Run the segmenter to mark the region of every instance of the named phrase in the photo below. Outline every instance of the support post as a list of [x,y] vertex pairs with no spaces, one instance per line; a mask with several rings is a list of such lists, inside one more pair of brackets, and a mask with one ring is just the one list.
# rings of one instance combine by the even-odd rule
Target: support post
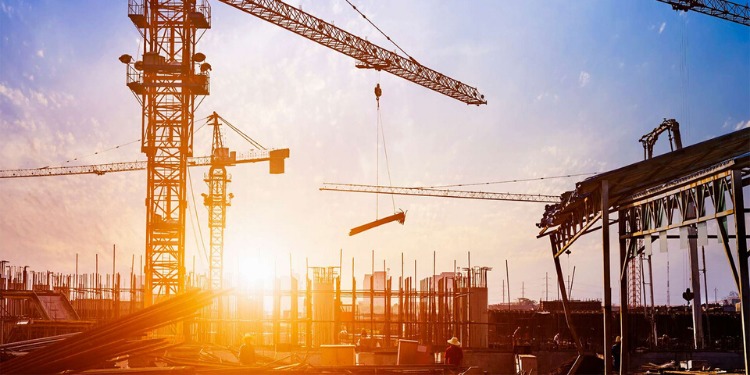
[[559,259],[559,257],[555,257],[557,250],[552,237],[550,237],[552,245],[552,254],[556,270],[558,287],[561,294],[563,309],[567,325],[569,329],[580,358],[583,354],[583,349],[570,315],[570,308],[567,293]]
[[734,212],[736,231],[736,245],[738,256],[740,286],[739,290],[741,307],[743,335],[743,351],[745,362],[745,373],[750,374],[749,370],[750,366],[750,283],[748,279],[748,252],[745,213],[745,208],[743,192],[742,175],[741,170],[732,170],[732,195],[734,199]]
[[697,230],[691,225],[688,229],[689,237],[689,260],[691,276],[691,285],[694,297],[692,303],[693,330],[694,340],[694,349],[702,349],[704,345],[703,324],[702,308],[701,287],[699,264],[698,257],[697,240],[696,238],[692,238],[694,234],[697,235]]
[[[633,248],[636,243],[637,239],[629,239],[623,238],[627,229],[624,212],[618,210],[619,248],[619,252],[620,270],[622,270],[620,277],[620,334],[621,339],[620,348],[620,368],[612,369],[617,373],[624,374],[628,373],[629,361],[629,349],[630,343],[628,317],[628,257],[629,253],[628,244]],[[632,251],[634,257],[637,251]],[[609,347],[605,347],[605,353]]]
[[603,262],[603,334],[603,350],[605,369],[605,375],[612,374],[612,362],[609,354],[609,350],[612,345],[611,334],[611,315],[612,311],[611,300],[610,256],[609,216],[608,187],[608,180],[603,180],[601,186],[601,192],[600,196],[602,217],[602,240]]
[[291,326],[290,330],[291,334],[290,343],[293,349],[300,345],[299,344],[299,338],[298,331],[299,333],[298,318],[299,318],[298,279],[292,275],[290,278],[291,288],[290,297],[291,295],[290,310],[290,314]]
[[[718,233],[729,264],[731,269],[737,290],[740,290],[740,286],[739,275],[729,244],[729,236],[727,232],[728,223],[726,217],[721,217],[717,219]],[[723,204],[716,208],[719,210],[725,210],[724,205]]]
[[[686,229],[688,237],[689,262],[691,278],[691,287],[694,295],[692,303],[693,332],[694,340],[694,349],[702,349],[704,345],[703,324],[701,296],[700,267],[698,259],[697,232],[695,225],[689,225]],[[687,206],[685,219],[695,219],[697,215],[695,204],[691,202]]]

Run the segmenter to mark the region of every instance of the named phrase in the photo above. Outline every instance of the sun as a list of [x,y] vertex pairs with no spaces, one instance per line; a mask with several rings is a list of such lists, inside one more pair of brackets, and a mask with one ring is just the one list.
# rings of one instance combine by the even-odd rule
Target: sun
[[272,290],[275,279],[282,276],[277,268],[278,263],[273,253],[258,251],[234,251],[230,249],[224,253],[229,256],[225,256],[224,263],[224,272],[225,278],[228,278],[232,287],[239,290],[259,290],[257,289]]

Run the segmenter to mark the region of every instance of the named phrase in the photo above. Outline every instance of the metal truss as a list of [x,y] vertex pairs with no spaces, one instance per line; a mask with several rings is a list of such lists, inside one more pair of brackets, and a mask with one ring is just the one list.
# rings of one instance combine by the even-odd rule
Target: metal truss
[[[731,215],[735,213],[734,205],[727,209],[727,202],[733,202],[731,183],[732,170],[725,170],[674,188],[667,192],[646,198],[636,200],[619,208],[624,216],[626,224],[626,233],[620,233],[621,238],[641,238],[648,235]],[[694,206],[695,215],[689,215],[688,210]]]
[[[561,222],[555,230],[545,233],[551,225],[543,228],[538,237],[549,235],[552,248],[554,253],[554,258],[558,257],[568,250],[571,245],[582,235],[592,230],[592,226],[598,222],[602,217],[601,204],[601,196],[599,191],[595,191],[584,197],[577,198],[581,203],[575,206],[575,208],[566,214],[567,220]],[[545,212],[545,219],[553,216],[562,205],[558,204]],[[566,198],[571,200],[571,197]]]
[[[144,38],[142,59],[131,66],[128,61],[127,84],[142,103],[142,126],[141,149],[147,155],[146,242],[146,281],[144,297],[146,306],[153,304],[163,297],[182,293],[185,288],[185,238],[187,162],[193,151],[193,120],[196,95],[207,95],[207,69],[195,70],[202,59],[195,58],[196,35],[199,29],[210,28],[210,9],[207,2],[169,0],[155,1],[129,0],[129,16]],[[139,73],[133,74],[133,69]]]
[[315,42],[356,59],[360,67],[383,70],[468,104],[478,105],[487,103],[482,94],[475,88],[442,74],[419,63],[415,60],[398,55],[296,8],[277,0],[219,0],[222,2],[309,39]]
[[[143,170],[147,168],[147,161],[134,161],[130,162],[121,162],[89,165],[39,168],[6,170],[0,170],[0,179],[5,178],[14,178],[37,177],[88,174],[103,175],[107,173]],[[250,152],[239,154],[233,164],[253,163],[271,160],[271,155],[275,150],[251,150]],[[189,157],[187,163],[187,167],[206,166],[211,165],[212,156]]]
[[319,190],[326,191],[361,192],[366,193],[398,195],[423,196],[471,199],[514,201],[548,203],[559,203],[560,199],[556,196],[535,194],[525,194],[475,191],[468,191],[441,189],[410,187],[401,187],[370,185],[354,184],[325,183]]
[[687,11],[691,10],[708,15],[733,22],[750,27],[750,6],[739,4],[723,0],[656,0],[671,5],[674,10],[681,11]]

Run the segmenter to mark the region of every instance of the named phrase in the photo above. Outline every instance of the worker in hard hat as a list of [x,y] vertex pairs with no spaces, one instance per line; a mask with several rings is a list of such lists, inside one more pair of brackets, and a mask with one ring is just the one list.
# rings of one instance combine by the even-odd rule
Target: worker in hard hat
[[445,364],[450,365],[454,365],[456,366],[461,365],[463,358],[463,351],[461,347],[461,344],[455,336],[446,342],[449,344],[445,352]]
[[253,336],[247,333],[243,338],[243,344],[239,350],[239,360],[242,365],[255,365],[255,351],[253,345]]

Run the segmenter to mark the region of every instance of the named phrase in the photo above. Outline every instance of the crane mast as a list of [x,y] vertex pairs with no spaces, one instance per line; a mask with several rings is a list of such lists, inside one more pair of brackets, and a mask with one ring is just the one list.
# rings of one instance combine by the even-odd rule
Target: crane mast
[[370,68],[385,71],[468,104],[478,105],[487,103],[483,95],[479,93],[477,89],[429,68],[419,63],[412,58],[407,58],[396,54],[307,13],[299,9],[277,0],[219,0],[219,1],[281,27],[357,60],[357,67]]
[[209,95],[208,72],[211,66],[203,62],[206,56],[196,51],[197,35],[200,31],[210,28],[210,7],[206,0],[162,0],[158,1],[128,0],[128,15],[143,37],[142,59],[131,64],[132,58],[126,54],[121,57],[121,61],[127,64],[127,84],[142,105],[142,127],[141,148],[147,157],[146,242],[145,286],[144,299],[146,307],[165,297],[183,292],[186,286],[185,269],[186,175],[187,161],[193,150],[193,123],[196,96]]
[[210,289],[217,290],[223,288],[223,254],[224,232],[226,225],[226,208],[231,205],[232,194],[227,192],[227,184],[232,180],[225,167],[233,164],[228,148],[224,148],[220,130],[219,116],[215,112],[208,118],[213,128],[211,166],[205,180],[208,186],[208,194],[203,193],[204,203],[208,210],[210,235],[210,258],[209,271]]
[[322,191],[331,191],[354,192],[399,195],[424,196],[453,198],[516,201],[546,203],[560,203],[560,198],[556,196],[533,194],[500,193],[492,192],[468,191],[441,189],[410,187],[399,187],[372,185],[350,184],[324,183],[324,186],[319,189]]

